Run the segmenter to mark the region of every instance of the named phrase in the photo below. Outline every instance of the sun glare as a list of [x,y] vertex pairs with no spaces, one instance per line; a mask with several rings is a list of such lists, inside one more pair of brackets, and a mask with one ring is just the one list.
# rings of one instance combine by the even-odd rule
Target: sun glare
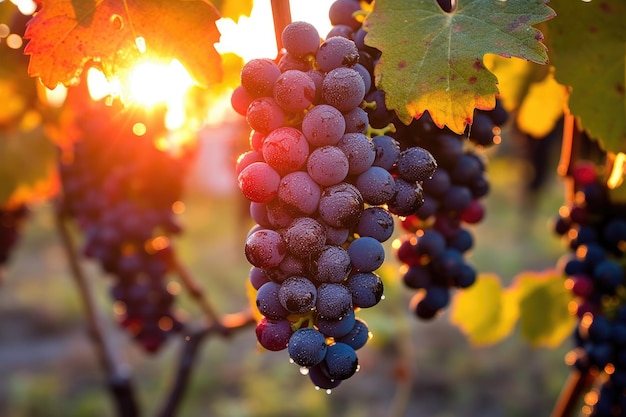
[[[215,45],[219,53],[232,52],[242,57],[246,62],[255,58],[275,57],[277,53],[271,6],[271,2],[263,1],[255,1],[250,17],[241,16],[236,24],[232,19],[221,18],[216,22],[219,30],[222,35],[219,43]],[[319,0],[314,2],[303,0],[291,0],[291,17],[293,21],[305,20],[316,27],[321,37],[325,37],[332,26],[328,17],[328,9],[334,0]]]
[[123,82],[117,78],[109,79],[98,69],[90,68],[87,74],[87,81],[90,95],[95,101],[108,97],[122,97],[125,101],[151,107],[163,104],[168,108],[165,122],[168,129],[173,130],[182,126],[185,121],[185,97],[188,91],[194,84],[193,80],[182,64],[178,60],[174,60],[168,65],[151,61],[139,62],[131,71],[127,80]]
[[152,62],[144,62],[136,65],[129,75],[128,98],[132,101],[148,106],[153,106],[161,103],[178,105],[183,99],[188,89],[193,85],[193,81],[186,70],[179,61],[174,60],[168,65]]

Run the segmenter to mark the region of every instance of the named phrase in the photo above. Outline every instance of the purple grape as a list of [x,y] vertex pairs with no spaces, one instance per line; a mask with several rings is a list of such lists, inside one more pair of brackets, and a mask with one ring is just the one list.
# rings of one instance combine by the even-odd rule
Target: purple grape
[[279,265],[286,253],[286,246],[284,241],[279,233],[270,229],[263,229],[253,233],[247,238],[245,246],[245,256],[251,265],[261,268],[270,268]]
[[304,314],[314,309],[316,304],[317,290],[315,286],[310,280],[305,277],[297,276],[292,276],[283,281],[278,292],[279,301],[283,307],[291,313],[300,314]]
[[345,284],[351,293],[352,295],[352,302],[354,307],[367,308],[374,306],[381,300],[383,293],[383,283],[379,276],[372,272],[358,272],[351,275],[347,280]]
[[407,149],[401,152],[397,160],[397,171],[399,176],[408,182],[423,181],[432,177],[437,167],[437,163],[431,153],[423,148],[415,146]]
[[350,184],[346,183],[341,183],[329,187],[324,190],[321,195],[318,208],[319,214],[323,221],[332,227],[339,228],[348,228],[355,225],[358,221],[364,209],[364,203],[361,195],[357,188]]
[[354,13],[362,10],[358,0],[337,0],[331,4],[329,11],[329,18],[333,26],[341,25],[345,25],[349,27],[353,30],[357,30],[361,27],[361,23],[353,17]]
[[260,58],[256,59],[252,59],[244,65],[241,71],[241,84],[248,94],[253,97],[271,97],[275,81],[280,76],[281,72],[277,65],[272,60],[264,58]]
[[293,332],[290,321],[283,319],[270,319],[263,317],[257,325],[255,331],[259,344],[270,351],[278,351],[286,349],[291,336]]
[[287,112],[300,112],[306,109],[312,104],[316,94],[316,87],[312,78],[305,72],[297,70],[287,70],[278,77],[274,85],[273,96],[280,107]]
[[341,139],[345,132],[346,126],[345,120],[341,112],[334,107],[326,104],[320,104],[315,106],[306,113],[302,121],[302,131],[310,144],[315,146],[336,145]]
[[364,272],[370,272],[376,270],[382,265],[385,258],[385,252],[381,243],[377,240],[367,236],[360,237],[351,242],[347,250],[351,260],[354,270]]
[[355,232],[361,237],[368,236],[374,238],[380,242],[383,242],[389,239],[393,233],[394,229],[394,221],[392,215],[385,209],[381,207],[368,207],[362,214],[355,228]]
[[283,109],[278,104],[273,97],[261,97],[253,100],[248,107],[246,115],[246,119],[250,127],[254,130],[266,134],[284,125],[286,120],[286,115]]
[[358,175],[364,172],[371,167],[375,159],[376,155],[373,143],[368,137],[360,133],[348,133],[343,135],[337,146],[345,153],[348,158],[349,164],[349,175]]
[[347,157],[343,151],[337,147],[328,145],[317,148],[310,153],[307,163],[307,171],[313,180],[321,186],[329,186],[337,184],[341,182],[347,177],[349,168],[349,162]]
[[334,283],[339,283],[345,280],[348,276],[352,269],[352,266],[349,254],[346,250],[339,246],[328,245],[324,247],[314,265],[314,276],[316,281],[321,283],[325,282]]
[[[361,76],[357,71],[351,68],[340,67],[332,70],[326,74],[322,83],[322,97],[324,101],[342,112],[348,112],[361,104],[365,95],[365,85]],[[343,39],[341,38],[332,38],[335,39]]]
[[337,283],[323,283],[318,287],[316,307],[317,311],[319,317],[326,320],[339,320],[346,316],[352,308],[352,297],[350,292],[344,285]]
[[304,258],[316,257],[322,250],[325,245],[326,237],[325,228],[317,221],[309,217],[301,217],[294,220],[292,224],[284,231],[283,235],[287,251],[297,257]]
[[344,113],[345,125],[345,133],[359,133],[366,134],[369,124],[369,120],[367,112],[360,107],[356,107],[351,110]]
[[280,301],[279,296],[280,284],[271,281],[262,285],[258,290],[256,294],[256,305],[259,312],[264,316],[270,319],[275,319],[277,320],[286,318],[291,313],[286,309],[284,308]]
[[283,30],[281,34],[281,38],[284,48],[292,55],[299,58],[308,55],[316,53],[320,45],[320,36],[316,28],[311,23],[300,21],[295,21],[287,25]]
[[365,321],[359,318],[356,318],[354,326],[350,332],[343,336],[336,338],[336,342],[344,343],[352,347],[353,349],[358,350],[366,344],[369,339],[369,329]]
[[297,365],[304,367],[312,367],[322,362],[326,356],[327,350],[326,338],[318,331],[312,328],[300,328],[294,332],[289,340],[288,347],[288,351],[291,358]]
[[416,182],[408,182],[400,178],[396,178],[396,184],[397,192],[393,198],[393,199],[388,202],[388,211],[399,216],[408,216],[416,212],[424,203],[423,191],[421,185]]
[[372,166],[357,177],[355,184],[363,196],[364,202],[370,205],[381,205],[387,203],[396,193],[396,186],[394,178],[386,169],[376,166]]
[[357,47],[352,40],[338,36],[328,38],[320,45],[318,50],[316,53],[316,61],[319,67],[322,71],[327,72],[342,67],[353,67],[358,61],[359,56]]
[[308,143],[302,132],[295,128],[286,126],[277,128],[267,135],[264,141],[262,149],[263,156],[266,162],[276,170],[279,174],[284,175],[297,170],[305,165],[309,152],[309,148]]
[[347,315],[339,320],[332,320],[318,319],[316,323],[318,330],[323,334],[328,337],[338,338],[347,335],[354,328],[356,321],[355,314],[352,309]]
[[373,165],[381,167],[389,171],[395,166],[401,151],[398,141],[390,136],[381,135],[373,137],[372,141],[375,149],[375,157]]
[[296,171],[286,175],[281,179],[278,190],[278,199],[288,207],[298,213],[307,214],[311,214],[315,212],[319,204],[321,191],[319,185],[310,177],[308,173],[300,171]]
[[332,380],[344,380],[350,378],[358,370],[358,358],[354,349],[350,345],[338,342],[329,346],[324,361],[328,374]]

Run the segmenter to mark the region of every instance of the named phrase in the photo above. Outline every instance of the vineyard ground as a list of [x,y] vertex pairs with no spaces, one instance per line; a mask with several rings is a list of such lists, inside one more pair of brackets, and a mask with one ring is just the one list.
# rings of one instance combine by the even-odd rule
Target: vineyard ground
[[[529,347],[517,333],[503,342],[491,347],[471,347],[459,330],[450,324],[446,315],[428,323],[418,322],[406,313],[410,292],[394,282],[394,261],[386,270],[386,300],[372,310],[363,311],[361,316],[369,323],[375,338],[359,353],[361,372],[328,395],[314,390],[306,377],[300,377],[285,353],[261,353],[251,330],[240,332],[229,339],[211,338],[204,343],[180,416],[257,417],[319,416],[348,417],[418,416],[439,417],[519,417],[548,415],[568,372],[562,358],[569,347],[568,340],[555,350]],[[115,416],[94,351],[86,333],[82,305],[68,271],[64,252],[55,234],[51,205],[36,206],[0,288],[0,415],[8,417]],[[516,271],[551,268],[562,251],[559,241],[547,230],[546,222],[562,202],[562,184],[556,180],[547,186],[534,209],[524,202],[522,181],[527,173],[509,145],[492,154],[488,170],[493,189],[487,201],[487,221],[473,229],[477,244],[471,259],[479,270],[498,273],[507,284]],[[186,233],[176,241],[180,256],[205,289],[220,312],[230,313],[247,306],[244,285],[249,267],[242,252],[244,236],[251,223],[241,217],[242,203],[237,191],[219,193],[219,197],[211,197],[196,175],[186,199],[187,210],[182,218]],[[106,280],[96,266],[86,262],[85,266],[106,326],[120,354],[120,360],[129,365],[146,415],[152,415],[163,399],[176,364],[179,342],[173,339],[155,357],[144,356],[112,322]],[[179,303],[197,324],[199,309],[182,293]]]

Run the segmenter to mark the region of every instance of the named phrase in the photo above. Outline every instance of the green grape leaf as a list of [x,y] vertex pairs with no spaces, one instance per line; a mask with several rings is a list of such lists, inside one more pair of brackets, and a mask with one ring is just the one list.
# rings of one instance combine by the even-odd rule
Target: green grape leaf
[[220,11],[221,17],[225,18],[229,18],[237,22],[241,16],[245,16],[249,17],[251,13],[253,5],[253,0],[213,0],[213,5]]
[[593,138],[597,138],[606,150],[616,152],[626,152],[626,97],[625,93],[626,79],[625,63],[626,45],[626,2],[622,0],[595,0],[591,1],[553,0],[551,4],[559,16],[548,24],[548,37],[551,63],[556,67],[555,78],[561,83],[572,87],[569,103],[570,111],[580,119],[582,125]]
[[406,124],[428,111],[437,125],[441,127],[445,125],[455,132],[462,133],[467,125],[472,123],[475,108],[486,110],[494,108],[497,79],[483,64],[483,56],[488,53],[509,57],[514,56],[540,63],[547,63],[546,47],[540,42],[543,37],[541,32],[530,26],[554,17],[554,11],[545,5],[545,0],[458,0],[456,10],[451,13],[444,12],[434,0],[419,0],[408,2],[401,0],[378,0],[363,24],[367,32],[366,43],[383,51],[375,70],[376,85],[386,93],[386,103],[388,108],[395,110],[401,120]]
[[476,345],[489,345],[497,343],[510,335],[514,328],[519,314],[518,302],[515,298],[518,294],[503,290],[499,277],[493,274],[481,274],[472,286],[455,294],[450,309],[450,321],[458,327],[467,337],[469,341]]
[[565,287],[563,275],[553,270],[540,272],[524,272],[515,277],[514,283],[510,289],[519,300],[520,324],[522,336],[533,346],[541,346],[553,348],[557,346],[565,339],[570,336],[576,323],[576,319],[569,311],[568,307],[573,298],[572,292]]
[[35,200],[42,200],[55,194],[58,189],[58,183],[56,175],[56,164],[57,150],[53,143],[47,138],[40,123],[39,116],[34,113],[30,113],[24,119],[21,126],[17,126],[13,129],[0,131],[0,206],[6,206],[17,205]]
[[30,56],[29,75],[40,78],[44,85],[52,89],[59,83],[69,85],[75,82],[87,63],[94,62],[99,64],[107,77],[126,72],[141,56],[168,63],[173,59],[178,59],[197,82],[204,86],[221,79],[221,58],[213,45],[219,41],[220,35],[215,22],[220,17],[217,10],[208,0],[44,0],[42,8],[34,16],[27,26],[25,38],[30,39],[24,51]]

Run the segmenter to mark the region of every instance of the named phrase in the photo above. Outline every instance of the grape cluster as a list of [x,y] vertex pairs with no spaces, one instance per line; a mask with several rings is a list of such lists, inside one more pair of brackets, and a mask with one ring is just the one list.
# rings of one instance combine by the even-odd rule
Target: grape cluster
[[0,267],[7,264],[10,258],[11,252],[19,240],[22,224],[28,213],[28,208],[24,205],[19,205],[15,207],[10,207],[0,208]]
[[[370,338],[367,324],[355,314],[358,310],[376,305],[383,298],[383,283],[376,271],[384,262],[386,252],[381,244],[390,238],[394,229],[394,215],[405,216],[415,212],[423,203],[422,183],[433,175],[437,166],[432,154],[417,145],[401,151],[398,141],[388,136],[371,134],[368,113],[361,107],[365,97],[373,87],[371,70],[362,65],[360,50],[351,38],[329,34],[324,41],[311,23],[291,22],[282,33],[284,51],[277,60],[252,59],[241,70],[241,84],[232,95],[232,107],[246,119],[251,129],[250,149],[239,157],[236,167],[239,187],[250,203],[250,216],[257,223],[249,233],[245,245],[245,255],[251,265],[250,280],[256,291],[256,304],[262,317],[256,328],[257,339],[262,346],[273,351],[287,350],[292,361],[300,366],[318,388],[330,390],[354,374],[358,368],[357,350]],[[347,2],[336,2],[330,10],[331,20],[338,6],[345,6]]]
[[606,187],[600,180],[594,164],[589,161],[580,161],[573,171],[573,178],[576,196],[572,203],[562,206],[554,222],[554,231],[562,237],[569,250],[560,263],[566,279],[566,285],[576,297],[575,312],[579,320],[574,335],[575,348],[566,356],[567,363],[584,372],[593,372],[602,374],[597,394],[589,397],[597,399],[588,405],[592,410],[589,415],[597,417],[613,417],[626,415],[626,275],[625,271],[626,251],[626,205],[611,200]]
[[424,203],[414,214],[406,216],[402,223],[403,228],[407,233],[395,242],[397,259],[403,263],[401,271],[404,283],[409,288],[418,290],[413,297],[411,304],[413,312],[421,319],[432,319],[449,304],[451,288],[467,288],[476,281],[476,270],[465,258],[474,244],[473,234],[468,227],[484,219],[485,209],[481,200],[489,191],[489,183],[486,174],[486,160],[480,148],[493,145],[499,140],[495,133],[508,117],[498,100],[494,111],[476,111],[474,122],[462,136],[446,128],[438,128],[427,113],[407,126],[403,126],[392,134],[404,147],[418,144],[433,154],[439,167],[432,177],[423,181]]
[[61,212],[76,219],[85,236],[83,251],[86,256],[99,262],[105,272],[114,277],[110,293],[115,303],[114,310],[121,326],[131,334],[146,351],[155,353],[163,343],[169,333],[180,329],[182,325],[172,310],[174,298],[167,287],[167,274],[172,268],[172,251],[170,237],[182,231],[174,216],[173,207],[180,203],[184,177],[192,152],[174,156],[156,148],[154,142],[164,130],[162,113],[150,113],[136,109],[124,110],[115,105],[109,106],[101,102],[93,102],[76,91],[67,100],[77,100],[73,107],[77,110],[73,125],[74,138],[72,148],[61,153],[59,169],[63,191],[60,207]]
[[[480,149],[499,143],[500,126],[506,122],[508,114],[498,99],[493,111],[476,110],[472,125],[461,135],[435,125],[427,112],[407,126],[400,121],[395,113],[385,107],[385,92],[372,85],[364,99],[364,108],[372,131],[384,130],[386,134],[374,138],[378,154],[393,156],[399,149],[403,156],[425,151],[435,157],[438,167],[432,176],[423,180],[423,204],[416,210],[412,209],[396,213],[405,218],[401,223],[407,233],[394,243],[397,258],[403,263],[401,272],[406,286],[417,291],[411,303],[411,308],[420,319],[431,319],[448,304],[450,298],[449,291],[451,287],[466,288],[473,284],[476,278],[476,271],[465,259],[466,252],[473,247],[473,236],[465,224],[471,225],[482,221],[485,211],[480,199],[489,192],[489,184],[485,174],[486,162]],[[330,17],[334,26],[329,35],[341,36],[353,40],[358,48],[359,62],[371,75],[380,55],[380,51],[365,44],[366,33],[360,23],[361,6],[359,0],[338,0],[331,6]],[[408,159],[394,162],[392,156],[384,166],[389,169],[396,163],[395,169],[399,171],[411,167],[414,162]],[[395,126],[391,131],[386,127]]]

